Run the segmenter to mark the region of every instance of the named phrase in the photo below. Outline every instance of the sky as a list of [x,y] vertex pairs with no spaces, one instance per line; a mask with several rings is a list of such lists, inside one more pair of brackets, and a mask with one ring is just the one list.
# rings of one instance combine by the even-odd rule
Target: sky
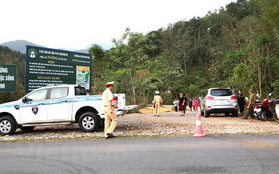
[[194,17],[204,17],[208,12],[217,10],[236,0],[2,0],[0,3],[0,14],[1,18],[0,35],[0,44],[5,42],[17,40],[25,40],[40,45],[51,48],[73,50],[89,48],[93,44],[98,44],[107,50],[112,44],[112,38],[120,39],[126,28],[128,27],[134,32],[146,33],[161,28],[165,28],[169,25],[182,20],[187,21]]

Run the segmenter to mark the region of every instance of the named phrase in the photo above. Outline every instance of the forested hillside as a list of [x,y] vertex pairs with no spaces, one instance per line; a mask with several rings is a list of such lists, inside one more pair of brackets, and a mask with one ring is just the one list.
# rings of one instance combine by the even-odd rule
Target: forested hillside
[[239,0],[235,3],[232,3],[214,12],[208,13],[204,18],[194,18],[188,21],[180,21],[170,25],[166,28],[162,28],[156,31],[152,31],[146,34],[126,30],[121,39],[117,40],[113,40],[115,46],[106,52],[99,45],[93,45],[89,52],[94,55],[94,75],[93,90],[95,94],[105,89],[104,83],[110,81],[116,81],[115,92],[122,92],[127,94],[129,102],[144,105],[151,102],[155,90],[159,90],[166,102],[170,104],[181,91],[190,97],[199,96],[208,88],[213,87],[231,87],[235,90],[242,89],[248,95],[247,91],[251,88],[262,95],[267,96],[269,92],[273,92],[275,98],[279,93],[279,61],[278,56],[279,52],[279,5],[278,0]]
[[[151,102],[155,91],[159,90],[166,103],[171,104],[173,100],[181,92],[185,93],[189,97],[199,96],[203,94],[207,88],[214,87],[232,87],[235,91],[241,88],[248,97],[248,90],[251,88],[263,96],[267,96],[269,92],[273,92],[273,97],[279,97],[279,10],[279,5],[278,0],[239,0],[235,3],[229,4],[225,7],[209,13],[203,18],[196,17],[188,21],[179,21],[166,27],[145,34],[132,31],[128,28],[123,34],[121,39],[113,39],[114,47],[106,51],[98,45],[92,45],[89,52],[94,55],[93,64],[93,83],[92,90],[94,95],[105,90],[105,83],[111,81],[115,81],[115,87],[113,92],[122,93],[126,94],[128,104],[139,104],[143,106]],[[13,52],[5,47],[0,47],[1,63],[12,64],[18,64],[18,92],[16,95],[4,94],[11,98],[15,98],[23,93],[24,67],[24,55],[17,52]]]

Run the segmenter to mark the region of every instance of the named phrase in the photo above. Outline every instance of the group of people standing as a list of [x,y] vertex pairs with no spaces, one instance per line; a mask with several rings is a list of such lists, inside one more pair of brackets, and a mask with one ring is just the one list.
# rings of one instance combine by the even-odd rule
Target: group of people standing
[[184,116],[186,111],[187,106],[187,104],[191,112],[194,111],[192,110],[196,111],[198,110],[199,102],[196,97],[194,99],[190,98],[188,103],[188,98],[184,95],[182,94],[184,93],[180,93],[179,98],[176,98],[173,103],[174,105],[175,111],[178,112],[178,109],[181,113],[180,117],[181,116]]
[[[185,116],[185,114],[187,106],[187,104],[191,112],[194,111],[198,111],[199,103],[199,101],[196,96],[192,99],[191,97],[188,102],[188,98],[182,93],[180,93],[179,98],[175,98],[174,102],[173,100],[174,107],[176,112],[180,111],[181,112],[180,116]],[[159,116],[160,104],[162,103],[162,99],[159,95],[159,91],[156,91],[155,94],[153,102],[154,110],[154,116]],[[243,94],[242,90],[238,90],[237,97],[239,108],[240,114],[243,114],[244,108],[246,103],[245,100],[244,94]],[[247,114],[246,113],[245,118],[249,117],[246,115],[250,114],[249,110],[250,112],[252,105],[253,104],[249,104],[247,108],[248,110]],[[251,89],[249,92],[250,96],[251,94],[250,98],[252,98],[251,103],[255,100],[254,97],[253,92]],[[251,97],[252,95],[253,97]]]
[[[180,117],[185,115],[185,113],[187,105],[187,97],[182,94],[184,93],[180,93],[179,98],[175,98],[174,102],[173,100],[174,107],[176,112],[180,111],[181,113]],[[238,90],[237,97],[239,108],[240,114],[243,114],[245,105],[246,105],[245,98],[244,94],[243,94],[242,90]],[[197,111],[199,106],[199,101],[195,96],[192,100],[192,98],[189,99],[188,106],[191,112],[193,111]],[[253,95],[253,90],[249,90],[249,95],[250,95],[248,103],[247,108],[248,110],[246,116],[245,114],[245,119],[247,119],[249,114],[250,114],[253,103],[255,100],[254,93]],[[248,104],[250,103],[249,101],[251,100],[251,104]]]
[[[180,93],[179,98],[176,98],[173,103],[175,107],[175,111],[178,112],[178,109],[181,113],[180,117],[181,116],[185,116],[185,114],[187,106],[188,105],[190,109],[190,111],[197,111],[198,109],[199,103],[196,97],[194,99],[190,98],[188,103],[188,98],[182,93]],[[160,112],[160,107],[163,102],[163,101],[160,95],[159,96],[159,91],[156,91],[155,94],[154,98],[152,102],[154,109],[154,116],[158,116],[159,118]]]

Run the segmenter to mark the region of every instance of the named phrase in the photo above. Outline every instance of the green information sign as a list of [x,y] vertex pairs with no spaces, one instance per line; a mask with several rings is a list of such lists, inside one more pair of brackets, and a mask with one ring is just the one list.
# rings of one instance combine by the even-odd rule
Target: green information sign
[[8,92],[15,92],[16,90],[16,65],[0,65],[0,91],[1,93]]
[[45,48],[41,47],[27,46],[26,53],[26,73],[25,88],[25,92],[29,92],[40,87],[50,85],[77,84],[83,86],[91,93],[91,84],[92,72],[91,74],[92,66],[92,55],[83,53],[73,52],[60,50]]

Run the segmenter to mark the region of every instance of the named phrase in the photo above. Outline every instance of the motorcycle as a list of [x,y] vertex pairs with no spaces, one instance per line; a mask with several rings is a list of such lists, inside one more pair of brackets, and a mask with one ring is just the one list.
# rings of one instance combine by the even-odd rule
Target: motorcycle
[[262,100],[261,110],[262,109],[261,114],[261,118],[264,122],[265,121],[269,119],[274,117],[274,114],[276,114],[275,111],[275,104],[274,99],[271,98],[271,92],[269,95],[269,98],[266,98]]
[[[259,100],[260,96],[259,94],[255,95],[259,98],[256,100],[254,106],[253,104],[254,112],[254,117],[257,118],[259,119],[257,120],[261,120],[261,110],[262,112],[261,106],[262,105],[261,102],[260,98]],[[278,108],[279,110],[279,107]]]
[[[253,107],[254,107],[254,115],[260,120],[266,121],[266,120],[274,118],[278,123],[279,121],[279,99],[272,99],[271,96],[272,94],[270,93],[268,98],[263,99],[260,103],[260,100],[256,100],[256,102]],[[259,97],[258,93],[257,96]],[[278,112],[275,111],[277,110]]]

